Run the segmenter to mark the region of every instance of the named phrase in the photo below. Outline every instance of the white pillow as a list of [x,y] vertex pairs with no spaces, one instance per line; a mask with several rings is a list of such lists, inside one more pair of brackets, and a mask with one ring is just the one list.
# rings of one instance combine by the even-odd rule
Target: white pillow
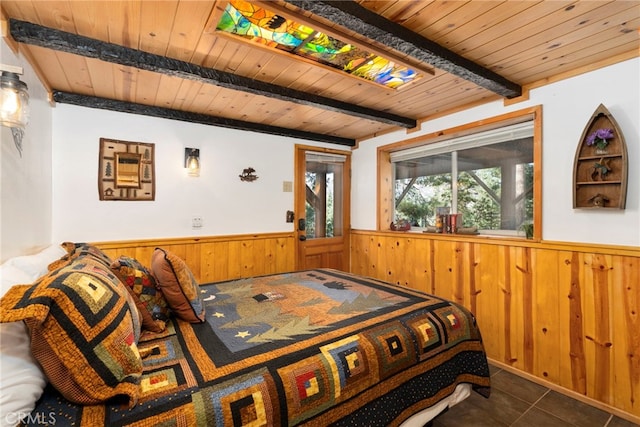
[[51,245],[34,255],[14,257],[6,261],[5,264],[12,265],[27,274],[31,279],[28,283],[32,282],[48,272],[47,268],[50,263],[59,259],[68,253],[61,245]]
[[[27,329],[23,322],[0,323],[0,427],[12,427],[33,410],[47,383],[46,377],[40,366],[31,354],[30,341]],[[65,255],[66,251],[59,246],[56,248],[51,246],[37,254],[12,258],[0,266],[0,298],[15,284],[30,284],[47,272],[47,265]]]

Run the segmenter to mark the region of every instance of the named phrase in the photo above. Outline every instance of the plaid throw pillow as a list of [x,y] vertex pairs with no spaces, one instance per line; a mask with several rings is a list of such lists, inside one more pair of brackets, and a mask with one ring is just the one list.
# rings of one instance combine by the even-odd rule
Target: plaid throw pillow
[[147,268],[135,259],[125,256],[121,256],[111,264],[111,269],[128,288],[141,314],[143,329],[149,330],[153,332],[161,332],[165,330],[169,314],[168,305],[160,289],[157,288],[155,280]]
[[74,259],[71,263],[51,272],[37,280],[33,285],[17,285],[12,287],[0,301],[0,322],[10,322],[24,320],[30,330],[32,354],[41,365],[49,380],[69,401],[82,404],[97,404],[117,396],[127,398],[130,407],[136,403],[139,392],[139,382],[142,371],[142,362],[137,346],[140,333],[140,324],[138,312],[126,288],[104,263],[90,254],[85,254]]

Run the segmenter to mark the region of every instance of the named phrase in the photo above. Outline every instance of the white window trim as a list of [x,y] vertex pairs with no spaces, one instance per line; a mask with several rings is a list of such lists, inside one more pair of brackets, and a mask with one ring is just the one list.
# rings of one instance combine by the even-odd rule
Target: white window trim
[[534,121],[527,121],[520,123],[506,126],[486,131],[423,145],[390,153],[390,159],[392,163],[414,159],[427,156],[463,150],[464,149],[489,145],[512,140],[525,138],[534,136]]

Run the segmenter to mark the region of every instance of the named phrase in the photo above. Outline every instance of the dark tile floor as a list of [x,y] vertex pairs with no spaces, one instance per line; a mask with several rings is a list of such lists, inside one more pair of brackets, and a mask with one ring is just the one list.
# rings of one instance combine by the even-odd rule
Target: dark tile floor
[[502,426],[529,427],[638,427],[638,425],[544,387],[499,368],[491,365],[491,375],[492,385],[491,396],[488,400],[473,391],[467,399],[435,419],[432,424],[433,427],[497,427]]

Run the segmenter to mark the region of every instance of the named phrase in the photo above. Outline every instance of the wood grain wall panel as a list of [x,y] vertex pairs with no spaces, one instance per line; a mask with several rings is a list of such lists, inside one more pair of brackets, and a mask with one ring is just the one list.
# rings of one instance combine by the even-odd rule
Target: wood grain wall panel
[[534,307],[533,296],[533,275],[531,259],[531,252],[530,248],[519,248],[517,247],[513,249],[518,253],[518,262],[515,266],[519,273],[518,274],[522,289],[522,310],[518,311],[522,313],[523,341],[522,343],[524,370],[527,372],[533,372],[534,347],[533,336],[533,311]]
[[504,327],[506,338],[508,345],[505,350],[511,365],[516,368],[526,372],[526,358],[527,348],[525,348],[526,332],[525,318],[527,314],[525,307],[527,305],[527,294],[522,275],[517,263],[519,262],[517,247],[505,246],[502,254],[506,257],[502,263],[504,267],[505,281],[508,285],[505,295],[508,299],[509,303],[505,309],[505,313],[508,317],[509,321]]
[[[547,266],[537,270],[537,282],[541,284],[533,289],[533,305],[534,309],[532,314],[533,328],[533,341],[539,350],[534,352],[533,371],[535,375],[556,383],[560,384],[560,366],[562,361],[558,355],[561,355],[560,342],[561,334],[568,332],[566,326],[567,322],[560,319],[560,299],[561,291],[558,267],[558,252],[542,249],[534,252],[533,265]],[[565,291],[564,296],[569,294]]]
[[[415,288],[428,293],[432,293],[432,289],[433,265],[433,255],[431,251],[431,246],[420,240],[415,239],[413,242],[413,255],[414,259],[422,260],[421,262],[416,264],[415,273],[417,277],[417,285]],[[406,279],[402,281],[403,286],[410,286]],[[407,261],[405,264],[410,265]]]
[[368,276],[369,269],[367,265],[364,264],[369,257],[368,250],[369,252],[368,243],[371,239],[365,236],[353,236],[350,241],[350,250],[352,258],[354,258],[354,252],[356,255],[357,261],[353,261],[361,264],[355,266],[351,266],[352,269],[356,269],[363,272],[362,275]]
[[204,259],[201,268],[205,268],[201,273],[206,277],[210,278],[211,281],[220,281],[232,277],[229,273],[229,242],[218,242],[214,243],[208,243],[204,244]]
[[[575,376],[584,377],[584,372],[580,375],[576,375],[577,370],[573,367],[579,366],[577,351],[582,355],[581,364],[584,360],[582,348],[583,342],[582,337],[580,316],[572,309],[577,308],[581,313],[579,286],[573,279],[574,265],[578,266],[578,253],[565,251],[549,251],[556,254],[556,261],[557,278],[547,274],[550,269],[539,269],[543,282],[548,287],[557,282],[558,296],[558,323],[555,327],[559,329],[559,351],[556,356],[560,365],[558,384],[565,388],[577,391],[580,390],[574,380]],[[537,262],[554,261],[544,254]]]
[[[510,283],[506,280],[499,283],[493,283],[496,277],[500,276],[499,272],[503,272],[505,267],[499,262],[504,259],[499,252],[504,249],[497,246],[486,245],[488,246],[479,246],[475,252],[476,256],[474,263],[478,282],[476,286],[477,302],[476,315],[486,320],[483,325],[482,335],[492,339],[485,339],[490,354],[500,355],[502,360],[510,354],[510,306]],[[431,246],[437,246],[437,242],[431,241]]]
[[474,313],[480,326],[488,355],[492,359],[548,386],[611,411],[636,423],[640,423],[640,249],[594,245],[467,237],[355,230],[351,236],[351,271],[435,294],[461,303]]
[[274,233],[258,235],[242,235],[173,239],[107,242],[96,242],[95,245],[99,247],[109,256],[114,259],[121,255],[133,257],[140,261],[144,266],[150,266],[152,254],[157,246],[170,251],[184,260],[192,271],[196,279],[201,283],[207,283],[260,275],[272,274],[291,271],[295,268],[294,235],[290,233]]
[[[453,269],[455,249],[455,240],[439,242],[438,246],[434,253],[434,274],[436,279],[435,282],[435,295],[441,295],[453,301],[460,300],[456,296],[454,291],[455,287],[454,269]],[[413,281],[409,281],[409,285],[410,287]]]
[[578,253],[573,253],[571,257],[571,274],[570,278],[571,290],[568,297],[570,301],[569,314],[570,327],[569,336],[569,351],[572,359],[571,360],[570,370],[572,374],[571,379],[571,389],[581,394],[587,394],[587,385],[586,387],[587,376],[585,348],[585,322],[583,314],[585,310],[585,298],[584,279],[581,268],[582,260],[584,254]]
[[[421,234],[356,230],[351,232],[351,272],[429,292],[459,302],[473,311],[480,325],[488,356],[493,360],[547,386],[606,409],[634,422],[640,423],[640,249],[551,242],[542,242],[457,236],[440,236]],[[295,268],[295,237],[293,233],[95,243],[113,258],[122,255],[132,256],[148,266],[155,247],[163,247],[183,258],[201,283],[289,271]]]
[[616,392],[614,396],[615,405],[631,412],[633,408],[630,402],[637,402],[640,398],[640,358],[637,353],[640,346],[640,313],[638,309],[640,305],[640,259],[627,258],[621,260],[622,265],[621,269],[614,269],[613,277],[612,298],[614,309],[612,315],[613,324],[612,335],[614,343],[623,343],[623,345],[612,346],[613,365],[619,370],[619,374],[614,379],[614,388]]

